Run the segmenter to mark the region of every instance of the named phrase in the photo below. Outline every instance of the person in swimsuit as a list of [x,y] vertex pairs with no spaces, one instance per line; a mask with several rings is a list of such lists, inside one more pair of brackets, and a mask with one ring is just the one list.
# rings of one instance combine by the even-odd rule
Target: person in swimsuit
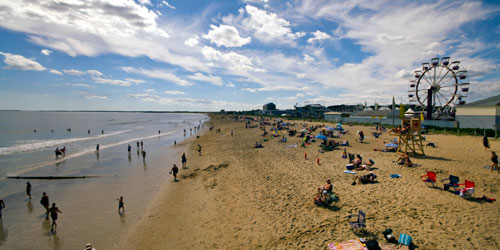
[[366,175],[361,176],[357,176],[355,177],[353,182],[352,185],[356,185],[356,180],[358,180],[358,183],[366,184],[369,183],[373,183],[377,177],[372,171],[371,173],[370,173]]
[[491,154],[491,162],[492,160],[491,169],[491,173],[495,167],[500,175],[500,171],[498,161],[498,157],[494,151],[492,151]]
[[323,191],[327,191],[327,193],[332,193],[333,189],[333,186],[330,179],[329,178],[326,182],[326,184],[320,189]]
[[3,200],[0,199],[0,221],[2,218],[2,211],[4,207],[5,209],[5,204]]
[[198,149],[197,150],[200,156],[201,156],[201,146],[202,145],[198,144]]
[[26,194],[27,194],[30,200],[31,200],[31,190],[32,188],[30,182],[27,182],[26,190]]
[[[120,198],[116,200],[120,201],[119,202],[118,213],[120,214],[124,213],[125,209],[124,210],[124,205],[123,196],[120,196]],[[120,212],[120,208],[122,211],[123,212]]]
[[54,232],[54,227],[57,228],[57,226],[56,221],[58,217],[58,213],[62,213],[63,212],[59,210],[57,206],[56,208],[56,203],[52,203],[52,207],[49,210],[50,215],[52,220],[51,231],[52,232]]
[[46,210],[46,220],[48,220],[49,214],[49,198],[46,193],[47,192],[43,192],[43,195],[40,201],[40,203]]
[[186,164],[187,160],[185,153],[183,153],[181,158],[182,160],[182,166],[184,170],[186,168]]
[[484,136],[482,141],[483,143],[483,145],[485,149],[486,150],[490,148],[489,140],[488,139],[486,136]]
[[170,172],[170,174],[173,174],[174,176],[174,181],[177,181],[176,176],[177,178],[178,168],[175,164],[174,164]]

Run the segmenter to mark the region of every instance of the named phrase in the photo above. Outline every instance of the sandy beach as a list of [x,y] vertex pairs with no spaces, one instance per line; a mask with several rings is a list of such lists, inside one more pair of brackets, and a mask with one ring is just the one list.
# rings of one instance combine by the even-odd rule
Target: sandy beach
[[[187,149],[187,169],[180,168],[179,182],[173,182],[173,176],[166,180],[163,189],[149,206],[137,225],[126,233],[114,249],[311,249],[327,249],[327,244],[359,238],[348,225],[346,215],[355,214],[360,209],[367,213],[367,233],[363,237],[378,240],[381,245],[385,243],[382,233],[386,228],[392,228],[397,237],[401,232],[412,236],[414,245],[419,249],[500,249],[500,207],[498,202],[491,203],[468,200],[442,189],[442,183],[438,181],[437,188],[428,188],[420,178],[428,171],[436,171],[438,180],[447,178],[451,174],[459,176],[461,184],[466,179],[476,182],[475,197],[500,198],[500,175],[483,167],[490,164],[490,152],[482,148],[481,137],[442,135],[426,135],[427,142],[434,142],[437,148],[426,148],[426,157],[411,158],[419,167],[408,168],[393,164],[397,158],[397,154],[374,151],[396,136],[385,133],[378,138],[372,136],[375,127],[355,126],[344,126],[351,132],[340,138],[351,142],[346,152],[362,154],[364,160],[374,159],[378,183],[352,185],[353,175],[344,173],[347,160],[342,158],[342,149],[320,154],[318,141],[307,147],[285,148],[285,145],[299,144],[302,138],[288,137],[288,143],[281,143],[277,137],[265,142],[258,128],[245,129],[245,124],[229,117],[214,115],[208,125],[222,129],[220,134],[206,127],[200,138],[192,138],[183,142]],[[325,184],[325,179],[331,179],[340,201],[327,208],[314,205],[313,198],[317,188]],[[363,130],[366,136],[365,143],[354,142],[356,130]],[[500,141],[490,138],[491,150],[500,152]],[[291,121],[297,124],[294,129],[301,130],[303,121]],[[253,148],[256,141],[263,143],[264,148]],[[202,145],[202,156],[196,152],[197,144]],[[390,178],[390,174],[400,174],[401,178]],[[366,175],[369,171],[359,171],[356,175]],[[315,162],[319,156],[320,166]],[[304,153],[308,154],[308,159],[304,159]],[[234,137],[229,133],[234,129]]]

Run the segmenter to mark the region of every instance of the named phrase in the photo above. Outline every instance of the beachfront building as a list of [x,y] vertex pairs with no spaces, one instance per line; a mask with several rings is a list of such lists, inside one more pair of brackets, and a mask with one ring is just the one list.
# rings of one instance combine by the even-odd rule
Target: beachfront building
[[476,128],[497,129],[500,124],[500,95],[495,96],[473,102],[458,106],[457,105],[455,118],[460,128]]
[[264,112],[268,111],[272,111],[276,110],[276,106],[275,104],[271,102],[271,103],[264,104],[263,106],[263,110]]
[[343,122],[342,112],[325,112],[324,115],[324,119],[328,121],[337,122]]

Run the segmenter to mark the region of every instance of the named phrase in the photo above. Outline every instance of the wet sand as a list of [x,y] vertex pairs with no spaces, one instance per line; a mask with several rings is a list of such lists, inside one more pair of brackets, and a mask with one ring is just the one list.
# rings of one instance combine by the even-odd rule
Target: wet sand
[[[476,182],[475,197],[500,198],[500,175],[482,167],[490,163],[490,153],[482,148],[481,137],[441,135],[426,135],[427,141],[436,143],[437,148],[426,148],[426,157],[412,159],[420,167],[408,168],[391,163],[398,157],[393,153],[386,153],[372,150],[380,148],[395,136],[386,133],[377,139],[372,136],[373,127],[345,126],[351,132],[340,139],[351,142],[348,152],[361,154],[364,160],[373,159],[376,163],[374,173],[378,175],[378,183],[352,186],[353,175],[343,173],[348,160],[341,158],[342,150],[320,153],[317,141],[306,148],[286,148],[276,137],[264,143],[259,128],[245,129],[245,124],[226,117],[214,116],[211,122],[216,128],[221,128],[221,134],[206,130],[202,136],[185,141],[187,145],[188,169],[180,169],[180,182],[173,183],[171,178],[151,204],[137,225],[127,232],[115,249],[326,249],[328,243],[344,241],[358,238],[347,223],[346,216],[361,209],[367,213],[367,233],[362,237],[378,239],[380,243],[385,243],[381,231],[391,227],[397,237],[402,232],[410,235],[418,249],[500,249],[500,207],[498,202],[490,203],[467,200],[442,189],[442,183],[438,182],[439,188],[428,188],[420,179],[428,171],[436,171],[438,180],[446,178],[451,174],[459,176],[461,184],[466,179]],[[330,208],[316,207],[312,199],[317,187],[322,186],[329,177],[333,181],[335,191],[341,199]],[[364,144],[354,142],[355,130],[364,130],[366,137]],[[500,152],[500,141],[491,139],[491,150]],[[287,145],[301,142],[301,138],[289,137]],[[203,145],[202,156],[197,156],[196,144]],[[253,147],[255,141],[263,142],[264,148],[258,149]],[[391,179],[390,174],[401,174],[401,179]],[[301,130],[300,121],[294,129]],[[316,157],[320,158],[320,165],[316,165]],[[360,171],[357,175],[367,174],[367,171]],[[230,129],[234,129],[234,138],[230,134]],[[304,153],[308,154],[308,160],[304,159]]]

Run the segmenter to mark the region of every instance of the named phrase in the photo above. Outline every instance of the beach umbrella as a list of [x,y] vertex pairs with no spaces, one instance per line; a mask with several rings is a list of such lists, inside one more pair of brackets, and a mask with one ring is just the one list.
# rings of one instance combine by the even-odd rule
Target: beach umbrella
[[386,144],[385,147],[398,147],[398,145],[393,143],[388,143],[390,144]]
[[335,128],[329,127],[324,128],[327,130],[335,130]]
[[281,126],[287,126],[289,124],[286,123],[282,123]]
[[315,137],[315,138],[323,140],[327,140],[328,138],[325,136],[320,134],[316,136]]
[[309,130],[305,129],[301,129],[303,130],[300,130],[300,132],[307,132]]

